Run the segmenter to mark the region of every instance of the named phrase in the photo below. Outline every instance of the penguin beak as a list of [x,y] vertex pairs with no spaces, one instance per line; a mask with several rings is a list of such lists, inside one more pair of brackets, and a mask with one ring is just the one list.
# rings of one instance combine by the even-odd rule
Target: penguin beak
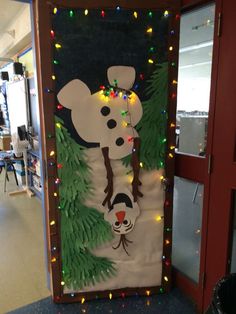
[[126,214],[125,211],[120,211],[115,214],[119,223],[122,224],[124,220]]

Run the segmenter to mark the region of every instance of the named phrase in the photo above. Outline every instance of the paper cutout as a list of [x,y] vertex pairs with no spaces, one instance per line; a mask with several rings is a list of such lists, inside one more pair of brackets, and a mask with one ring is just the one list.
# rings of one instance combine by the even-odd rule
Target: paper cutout
[[[87,142],[99,143],[101,148],[105,147],[109,147],[109,159],[120,159],[132,153],[133,143],[130,139],[138,137],[138,134],[133,127],[140,121],[143,112],[141,102],[138,96],[133,91],[130,96],[125,99],[122,97],[107,97],[101,94],[101,91],[92,94],[86,84],[80,80],[72,80],[61,89],[57,96],[60,103],[66,108],[71,109],[72,120],[75,128],[82,139]],[[113,66],[108,69],[108,77],[111,85],[116,80],[118,87],[125,88],[131,88],[135,78],[135,71],[133,67],[123,66]],[[122,111],[130,111],[127,117],[122,116]]]
[[128,244],[133,242],[126,238],[126,234],[130,233],[134,228],[136,219],[140,214],[140,209],[137,202],[132,201],[133,196],[131,194],[128,190],[121,189],[122,192],[118,192],[114,193],[114,195],[112,199],[112,203],[110,208],[105,208],[104,219],[110,223],[112,227],[114,234],[120,235],[120,240],[118,244],[114,249],[118,249],[122,243],[124,251],[129,255],[126,248]]

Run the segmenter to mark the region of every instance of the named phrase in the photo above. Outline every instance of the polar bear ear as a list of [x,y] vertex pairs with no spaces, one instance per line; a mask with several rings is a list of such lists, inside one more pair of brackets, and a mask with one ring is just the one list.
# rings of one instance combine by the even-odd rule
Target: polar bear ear
[[60,91],[57,96],[58,100],[60,104],[69,109],[73,109],[76,108],[81,101],[91,95],[91,92],[85,83],[84,84],[81,80],[75,79],[66,84]]
[[126,66],[113,66],[109,68],[108,67],[107,74],[110,85],[115,85],[114,81],[116,80],[117,84],[118,87],[124,89],[128,90],[131,89],[134,83],[136,74],[135,71],[136,70],[132,67]]

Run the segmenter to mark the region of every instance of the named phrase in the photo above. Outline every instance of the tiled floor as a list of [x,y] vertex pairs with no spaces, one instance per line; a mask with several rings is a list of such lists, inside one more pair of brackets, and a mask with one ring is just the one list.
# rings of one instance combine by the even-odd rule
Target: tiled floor
[[10,181],[7,185],[7,193],[3,193],[3,186],[4,172],[0,176],[0,285],[1,289],[0,298],[0,314],[5,313],[9,311],[44,298],[50,295],[46,285],[46,280],[44,256],[43,231],[42,214],[42,207],[40,202],[36,197],[30,198],[25,194],[9,197],[8,192],[17,189],[13,176],[10,173]]

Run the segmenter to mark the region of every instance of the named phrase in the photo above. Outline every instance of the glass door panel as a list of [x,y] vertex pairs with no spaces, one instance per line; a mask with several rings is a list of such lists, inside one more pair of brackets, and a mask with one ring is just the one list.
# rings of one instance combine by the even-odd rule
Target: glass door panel
[[178,84],[177,115],[176,131],[177,135],[177,151],[183,153],[201,156],[205,156],[206,148],[206,142],[208,123],[209,102],[211,78],[213,39],[214,31],[214,21],[215,5],[211,4],[184,14],[181,18],[180,29],[179,69]]
[[203,196],[203,185],[196,182],[184,179],[179,177],[175,177],[174,188],[174,201],[173,224],[173,234],[172,257],[172,262],[175,268],[182,273],[195,282],[198,283],[199,279],[200,259],[201,233],[202,212]]

